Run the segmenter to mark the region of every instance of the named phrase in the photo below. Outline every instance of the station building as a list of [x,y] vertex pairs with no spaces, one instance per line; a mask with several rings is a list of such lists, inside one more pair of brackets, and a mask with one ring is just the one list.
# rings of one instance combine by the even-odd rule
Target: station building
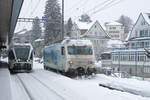
[[150,50],[150,13],[141,13],[138,18],[135,24],[132,29],[132,30],[129,34],[127,38],[127,43],[125,45],[127,46],[124,48],[119,48],[112,50],[111,55],[111,63],[112,67],[113,67],[119,71],[125,71],[132,75],[143,77],[150,77],[150,60],[146,55],[146,51],[143,49],[146,48],[148,50]]

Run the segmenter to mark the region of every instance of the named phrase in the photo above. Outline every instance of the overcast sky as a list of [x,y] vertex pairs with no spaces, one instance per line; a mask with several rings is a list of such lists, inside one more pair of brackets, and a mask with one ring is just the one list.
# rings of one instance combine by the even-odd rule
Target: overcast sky
[[[138,16],[140,13],[141,12],[150,13],[150,0],[64,0],[65,2],[65,20],[66,20],[70,17],[71,17],[75,20],[77,20],[79,16],[83,13],[87,13],[91,16],[92,20],[99,20],[100,23],[103,24],[110,21],[116,20],[123,14],[131,18],[134,22],[136,21]],[[24,2],[20,15],[20,17],[34,17],[38,16],[40,19],[43,15],[44,9],[46,0],[24,0]],[[23,29],[21,28],[26,28],[30,29],[31,23],[21,23],[17,25],[16,30],[17,31]],[[59,2],[61,6],[61,0]]]

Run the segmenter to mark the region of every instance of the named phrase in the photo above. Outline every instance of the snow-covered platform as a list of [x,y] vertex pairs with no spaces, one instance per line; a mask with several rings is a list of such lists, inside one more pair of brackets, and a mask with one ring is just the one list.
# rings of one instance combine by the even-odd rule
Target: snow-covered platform
[[0,100],[11,100],[11,91],[10,78],[10,74],[8,68],[4,68],[6,66],[2,66],[3,68],[0,68]]

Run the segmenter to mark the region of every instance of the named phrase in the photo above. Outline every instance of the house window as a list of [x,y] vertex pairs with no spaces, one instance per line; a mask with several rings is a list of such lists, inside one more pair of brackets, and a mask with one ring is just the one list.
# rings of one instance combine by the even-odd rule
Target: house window
[[138,31],[137,30],[135,31],[136,37],[138,37]]
[[141,42],[140,44],[140,48],[144,48],[144,42]]
[[149,42],[145,42],[145,47],[148,48],[149,46]]
[[148,29],[146,30],[140,30],[140,35],[141,37],[148,36]]
[[112,27],[112,29],[116,29],[116,27]]
[[148,30],[145,30],[145,36],[148,36]]
[[144,35],[144,30],[140,30],[140,37],[143,37]]
[[141,25],[145,25],[146,24],[144,20],[143,22],[142,20]]
[[131,43],[131,48],[135,48],[135,43]]
[[97,36],[97,32],[95,32],[95,36]]

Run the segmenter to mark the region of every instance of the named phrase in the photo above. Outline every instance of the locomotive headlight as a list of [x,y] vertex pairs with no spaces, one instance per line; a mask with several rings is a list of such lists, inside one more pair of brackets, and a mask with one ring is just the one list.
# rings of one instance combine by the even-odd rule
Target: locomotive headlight
[[18,59],[18,62],[20,62],[20,59]]
[[69,64],[73,64],[73,63],[70,59]]
[[14,60],[17,62],[18,62],[18,59]]

